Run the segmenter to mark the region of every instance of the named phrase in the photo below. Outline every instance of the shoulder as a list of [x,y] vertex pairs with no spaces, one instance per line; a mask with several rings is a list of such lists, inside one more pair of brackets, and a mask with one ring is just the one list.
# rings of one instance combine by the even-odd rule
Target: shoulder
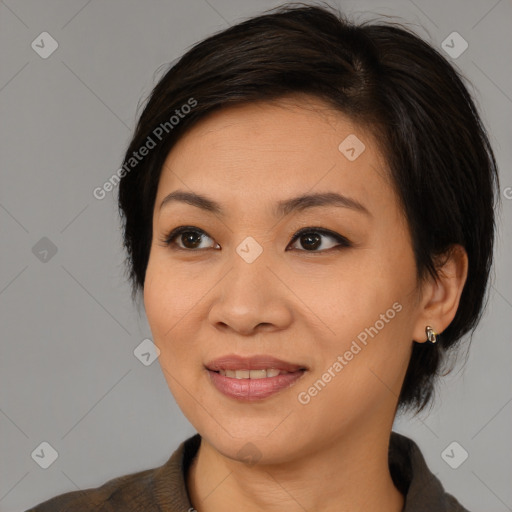
[[68,492],[52,498],[26,511],[27,512],[73,512],[90,511],[113,512],[120,509],[119,507],[124,506],[126,511],[137,510],[137,505],[151,506],[153,500],[151,491],[154,483],[156,474],[160,468],[154,468],[121,476],[110,480],[99,487],[76,491]]
[[454,497],[445,491],[440,481],[429,469],[418,445],[410,438],[392,431],[389,450],[389,460],[390,470],[395,484],[405,496],[406,502],[404,512],[424,512],[434,510],[438,512],[470,512]]
[[184,476],[190,463],[195,456],[201,442],[201,437],[197,434],[182,442],[163,465],[154,468],[132,473],[111,479],[99,487],[69,492],[52,498],[26,511],[27,512],[133,512],[143,510],[149,512],[153,510],[185,511],[192,509],[188,496]]

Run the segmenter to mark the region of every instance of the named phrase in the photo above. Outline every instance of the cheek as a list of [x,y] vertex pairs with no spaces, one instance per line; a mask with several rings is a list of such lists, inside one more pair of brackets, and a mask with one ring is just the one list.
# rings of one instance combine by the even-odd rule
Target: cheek
[[165,289],[162,285],[161,273],[158,271],[158,267],[155,263],[155,258],[151,256],[147,267],[144,285],[144,305],[149,324],[153,334],[157,340],[160,336],[160,332],[163,328],[161,319],[165,318],[165,313],[163,310],[167,301],[165,294]]
[[[188,407],[192,407],[189,396],[184,390],[183,385],[187,389],[192,389],[191,384],[191,375],[195,374],[197,362],[190,356],[194,343],[194,334],[185,332],[188,324],[184,319],[193,306],[184,298],[184,294],[180,292],[181,287],[174,272],[169,271],[167,265],[160,265],[158,257],[154,257],[148,262],[144,290],[144,305],[154,344],[158,347],[160,354],[158,360],[164,377],[172,394],[182,409],[188,412]],[[199,395],[196,390],[194,396]]]
[[[319,402],[327,406],[325,401],[331,400],[346,410],[364,409],[371,403],[387,398],[391,399],[398,393],[411,350],[410,335],[412,307],[410,291],[415,288],[414,267],[404,260],[399,263],[387,253],[368,251],[349,260],[329,279],[323,279],[324,285],[313,294],[307,283],[295,293],[306,296],[311,310],[320,312],[319,316],[329,329],[324,337],[320,336],[315,339],[319,363],[308,384],[312,385],[329,367],[336,376],[328,386],[330,391],[321,393],[323,397]],[[324,378],[331,379],[328,373]]]
[[175,361],[180,361],[180,367],[191,366],[194,359],[190,357],[191,351],[196,350],[198,322],[197,317],[201,312],[201,298],[206,294],[201,285],[201,277],[188,275],[181,270],[178,265],[170,265],[165,252],[157,250],[151,254],[146,273],[144,292],[144,304],[147,318],[153,337],[153,341],[160,351],[160,364],[167,366],[172,365],[176,369]]
[[158,249],[152,249],[146,272],[144,291],[144,303],[146,312],[152,331],[161,335],[163,330],[164,333],[170,329],[176,321],[176,317],[183,316],[186,304],[183,298],[183,287],[182,282],[178,277],[179,273],[171,269],[168,263]]
[[181,309],[183,308],[183,302],[180,298],[179,286],[172,280],[172,273],[168,271],[157,256],[152,255],[148,263],[146,274],[144,290],[144,304],[147,318],[154,338],[154,342],[163,353],[170,348],[166,340],[171,339],[176,324],[180,316],[182,317],[184,313]]

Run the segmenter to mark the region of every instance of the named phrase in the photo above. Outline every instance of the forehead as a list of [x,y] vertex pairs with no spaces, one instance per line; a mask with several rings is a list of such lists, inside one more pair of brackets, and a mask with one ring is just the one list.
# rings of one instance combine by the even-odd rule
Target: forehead
[[246,205],[253,201],[277,200],[310,192],[336,191],[348,195],[362,198],[378,194],[382,202],[386,200],[385,186],[391,200],[392,191],[387,181],[384,161],[372,136],[355,124],[342,113],[334,110],[319,99],[308,97],[293,97],[270,102],[256,102],[224,108],[205,117],[183,135],[170,152],[163,167],[156,201],[173,190],[187,188],[196,192],[214,195],[223,200]]

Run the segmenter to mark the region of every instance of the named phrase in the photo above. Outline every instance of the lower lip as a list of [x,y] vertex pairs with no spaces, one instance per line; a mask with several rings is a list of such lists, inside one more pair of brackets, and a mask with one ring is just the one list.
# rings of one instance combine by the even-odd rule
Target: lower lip
[[239,379],[223,376],[216,372],[208,370],[211,380],[214,385],[220,392],[229,397],[244,401],[255,401],[264,399],[280,391],[293,385],[305,372],[304,370],[278,375],[274,377],[268,377],[260,379]]

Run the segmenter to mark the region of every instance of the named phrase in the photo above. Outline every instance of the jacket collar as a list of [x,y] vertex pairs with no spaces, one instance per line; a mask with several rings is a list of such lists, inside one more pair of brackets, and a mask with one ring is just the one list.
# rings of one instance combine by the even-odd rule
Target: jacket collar
[[[395,484],[405,496],[405,504],[403,512],[468,512],[454,497],[446,493],[441,483],[429,469],[419,448],[415,442],[400,434],[392,432],[389,447],[389,465],[391,474]],[[178,448],[172,455],[166,464],[155,470],[155,495],[162,511],[193,511],[186,487],[186,476],[191,463],[198,451],[201,439],[200,435],[196,434],[180,444]]]

